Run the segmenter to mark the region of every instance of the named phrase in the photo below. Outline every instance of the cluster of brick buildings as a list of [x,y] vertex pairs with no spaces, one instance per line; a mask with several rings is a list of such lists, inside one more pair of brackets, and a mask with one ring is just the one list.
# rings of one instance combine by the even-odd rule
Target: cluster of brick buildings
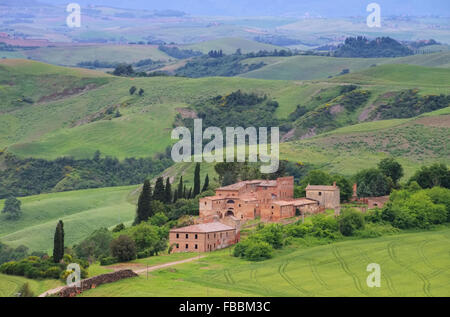
[[294,199],[294,177],[283,177],[276,180],[256,180],[244,181],[216,189],[216,195],[199,199],[199,224],[171,230],[169,240],[174,252],[205,252],[223,248],[233,244],[239,241],[239,233],[240,223],[259,217],[263,222],[277,222],[284,219],[307,214],[313,214],[322,212],[326,209],[338,209],[340,205],[340,191],[336,184],[332,186],[313,186],[309,185],[306,189],[306,198]]

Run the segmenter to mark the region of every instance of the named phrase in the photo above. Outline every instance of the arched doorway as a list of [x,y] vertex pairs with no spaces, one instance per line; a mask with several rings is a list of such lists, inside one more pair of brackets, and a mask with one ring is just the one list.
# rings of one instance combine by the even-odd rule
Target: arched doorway
[[234,216],[234,212],[232,210],[228,210],[225,215],[225,216],[229,217],[227,216]]

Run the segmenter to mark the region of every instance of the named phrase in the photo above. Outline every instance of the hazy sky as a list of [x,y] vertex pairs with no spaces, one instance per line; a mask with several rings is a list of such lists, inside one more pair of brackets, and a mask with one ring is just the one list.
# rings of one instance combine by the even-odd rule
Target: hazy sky
[[273,16],[280,15],[301,15],[308,13],[314,15],[331,16],[362,16],[366,15],[366,8],[369,3],[374,2],[380,4],[382,10],[382,14],[389,15],[428,15],[432,14],[450,17],[450,0],[131,0],[127,1],[121,0],[38,0],[41,2],[57,4],[66,4],[74,2],[84,5],[88,4],[103,5],[125,8],[157,10],[166,9],[172,9],[179,10],[196,15],[211,15],[246,16],[269,15]]

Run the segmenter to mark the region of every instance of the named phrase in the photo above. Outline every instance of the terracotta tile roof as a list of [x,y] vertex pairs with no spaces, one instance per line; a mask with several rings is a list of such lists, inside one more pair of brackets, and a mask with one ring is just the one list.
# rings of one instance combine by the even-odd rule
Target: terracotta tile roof
[[213,200],[224,200],[227,198],[223,196],[206,196],[208,197],[204,197],[204,199]]
[[276,180],[272,180],[270,181],[262,181],[257,185],[260,186],[264,186],[273,187],[277,186],[277,182]]
[[301,199],[285,200],[281,200],[275,201],[272,203],[278,205],[283,206],[287,206],[291,205],[298,206],[310,204],[317,204],[317,201],[311,199],[305,198],[299,198]]
[[216,232],[221,231],[236,230],[232,227],[219,222],[212,222],[214,223],[209,223],[193,225],[175,229],[170,230],[170,232],[192,233],[201,233]]
[[335,190],[339,188],[334,186],[317,185],[308,185],[306,188],[306,190],[321,190],[325,191],[330,190]]
[[289,201],[277,200],[279,201],[274,201],[273,204],[281,206],[286,206],[293,205],[294,203],[294,201]]
[[294,202],[294,206],[298,206],[310,204],[315,204],[319,203],[315,200],[310,199],[306,198],[299,198],[301,199],[296,199],[292,202]]
[[253,184],[257,184],[259,186],[264,186],[273,187],[277,186],[277,181],[275,180],[251,180],[247,181],[243,181],[233,184],[226,186],[221,187],[216,190],[238,190],[247,185]]
[[216,190],[238,190],[245,186],[247,182],[243,181],[241,182],[240,182],[226,186],[221,187]]

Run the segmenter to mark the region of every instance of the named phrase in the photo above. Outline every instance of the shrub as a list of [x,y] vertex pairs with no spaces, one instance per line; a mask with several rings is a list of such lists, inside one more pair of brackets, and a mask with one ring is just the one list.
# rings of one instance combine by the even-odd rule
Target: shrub
[[312,224],[307,223],[303,224],[299,222],[293,225],[287,226],[286,229],[286,235],[298,238],[303,238],[307,235],[312,233],[313,229],[313,228]]
[[257,239],[252,237],[244,241],[237,244],[234,249],[233,254],[236,257],[241,257],[251,261],[261,261],[272,257],[273,250],[272,246],[268,243]]
[[136,258],[136,246],[134,241],[129,237],[125,235],[121,235],[120,237],[112,241],[110,246],[112,255],[119,260],[119,261],[124,262],[132,260]]
[[380,237],[386,235],[396,234],[400,232],[400,230],[396,228],[395,228],[390,224],[368,223],[367,223],[364,228],[365,229],[356,230],[353,234],[361,238],[373,238]]
[[284,239],[283,226],[280,224],[270,224],[265,226],[258,231],[256,235],[260,240],[266,242],[271,245],[274,249],[281,249],[284,243],[283,241]]
[[273,249],[269,243],[262,241],[251,241],[248,245],[245,252],[245,255],[244,255],[247,260],[254,261],[260,261],[271,258],[272,256]]
[[357,230],[363,229],[364,227],[364,217],[361,212],[356,211],[358,210],[350,209],[345,209],[339,217],[338,220],[339,227],[339,231],[345,236],[351,236]]
[[104,257],[100,259],[100,265],[104,266],[109,265],[111,265],[119,262],[119,260],[117,258],[113,257]]
[[338,239],[340,237],[340,233],[338,229],[338,224],[336,219],[332,217],[327,217],[322,214],[320,214],[313,217],[312,220],[313,227],[312,230],[312,235],[316,237],[334,240]]
[[112,234],[105,228],[100,228],[92,233],[91,235],[81,242],[81,243],[74,247],[75,254],[80,258],[86,260],[94,260],[102,257],[106,257],[110,255],[109,247],[113,238]]
[[450,189],[438,187],[434,187],[431,189],[425,190],[426,195],[436,204],[441,204],[445,206],[446,207],[447,215],[447,222],[450,222]]
[[115,227],[113,228],[112,232],[116,233],[125,230],[125,226],[122,222],[121,224],[119,224]]
[[[390,222],[393,226],[401,229],[416,228],[428,228],[433,225],[443,223],[447,221],[448,217],[446,206],[442,204],[435,204],[431,198],[427,195],[427,191],[424,190],[413,193],[406,190],[402,190],[400,191],[396,191],[391,195],[390,200],[383,208],[382,216],[383,220]],[[438,200],[439,195],[436,193],[434,199]]]
[[377,207],[373,209],[370,209],[365,215],[365,221],[368,222],[375,223],[379,223],[383,222],[382,213],[382,209],[381,209]]
[[58,267],[51,267],[47,269],[44,274],[46,278],[53,279],[57,279],[59,278],[61,273],[61,269]]
[[150,218],[150,223],[155,226],[162,226],[166,224],[169,220],[167,216],[163,213],[161,212],[159,212]]

